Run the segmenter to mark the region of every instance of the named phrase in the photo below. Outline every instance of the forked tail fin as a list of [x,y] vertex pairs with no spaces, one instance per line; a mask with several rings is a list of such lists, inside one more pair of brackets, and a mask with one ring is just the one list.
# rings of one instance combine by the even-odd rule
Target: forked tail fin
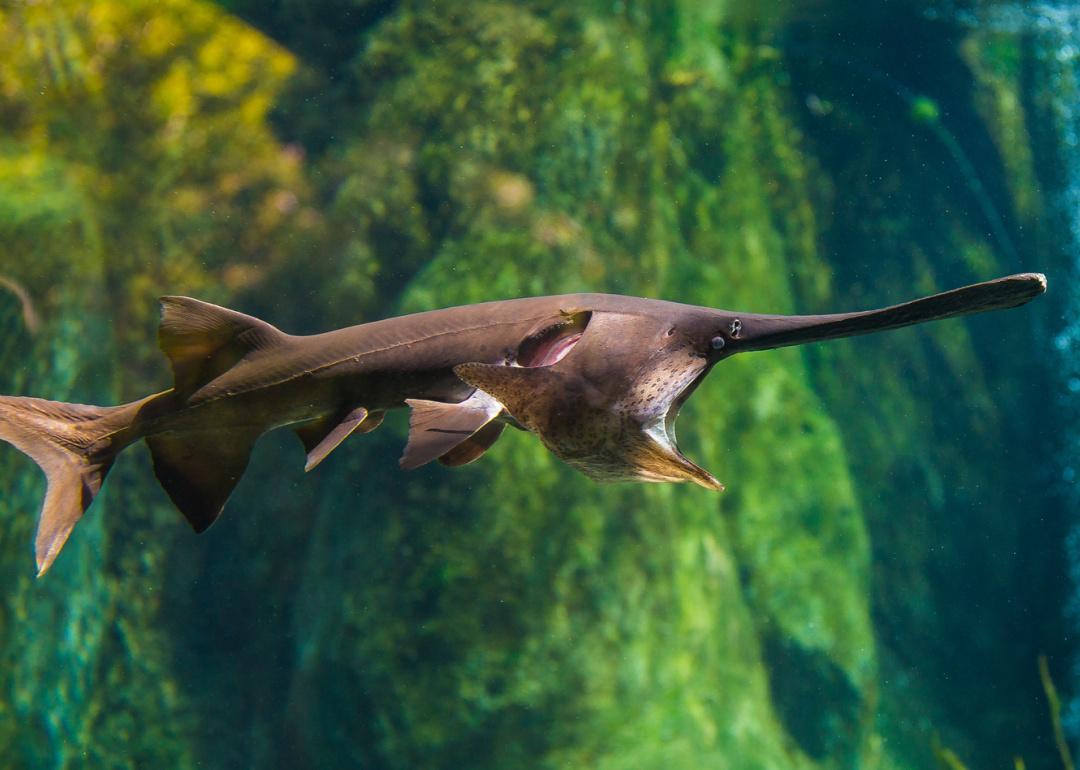
[[59,553],[73,528],[96,496],[117,452],[133,440],[128,434],[143,401],[112,407],[103,407],[50,401],[36,398],[0,396],[0,439],[10,443],[35,461],[47,477],[47,490],[38,523],[35,544],[36,562],[39,576],[48,570]]

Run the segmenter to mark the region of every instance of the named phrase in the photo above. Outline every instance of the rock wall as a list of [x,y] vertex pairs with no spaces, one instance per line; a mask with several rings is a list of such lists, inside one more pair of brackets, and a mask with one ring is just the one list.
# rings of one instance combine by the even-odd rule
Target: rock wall
[[[1039,709],[1035,655],[1066,663],[1060,632],[1062,507],[1042,475],[1055,418],[1039,398],[1049,375],[1039,331],[1051,324],[1050,305],[848,342],[742,356],[720,366],[686,406],[678,424],[684,450],[729,485],[723,495],[681,487],[598,486],[572,473],[526,435],[511,431],[481,462],[460,470],[397,471],[407,420],[396,414],[377,433],[350,441],[307,478],[291,435],[265,437],[220,523],[194,538],[153,481],[144,449],[129,451],[50,574],[34,582],[29,544],[43,481],[12,449],[0,454],[0,586],[0,753],[30,766],[787,768],[928,767],[942,744],[976,767],[1024,756],[1029,768],[1055,766],[1049,723]],[[154,346],[155,295],[182,292],[233,305],[295,332],[315,331],[400,312],[523,294],[600,289],[759,312],[814,312],[877,305],[1018,269],[1052,269],[1044,244],[1030,235],[1043,221],[1017,41],[933,20],[921,4],[899,4],[855,18],[839,7],[819,17],[791,6],[764,15],[723,2],[446,3],[325,0],[306,4],[59,3],[0,11],[0,32],[16,63],[0,79],[0,273],[28,291],[42,325],[31,333],[16,294],[0,290],[2,391],[109,404],[165,387],[168,372]]]

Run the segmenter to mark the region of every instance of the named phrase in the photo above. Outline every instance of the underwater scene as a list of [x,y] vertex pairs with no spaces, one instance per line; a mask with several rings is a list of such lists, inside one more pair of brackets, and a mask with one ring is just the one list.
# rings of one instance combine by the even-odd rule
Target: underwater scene
[[[66,768],[828,770],[846,768],[1071,770],[1080,727],[1080,266],[1080,6],[1068,0],[669,0],[279,0],[18,0],[0,4],[0,433],[0,670],[0,768]],[[855,320],[780,319],[883,308],[974,284],[983,285]],[[522,297],[543,298],[405,319],[411,313]],[[988,309],[977,314],[847,339],[830,338]],[[303,338],[384,318],[383,325]]]

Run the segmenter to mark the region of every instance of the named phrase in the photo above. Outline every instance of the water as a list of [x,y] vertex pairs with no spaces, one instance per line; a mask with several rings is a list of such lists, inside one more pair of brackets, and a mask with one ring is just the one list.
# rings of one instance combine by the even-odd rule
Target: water
[[[34,517],[45,487],[33,464],[6,446],[0,455],[0,767],[753,768],[1063,767],[1039,658],[1063,700],[1066,739],[1077,737],[1075,463],[1079,361],[1077,83],[1080,15],[1067,3],[783,3],[486,3],[482,7],[394,2],[70,2],[60,0],[0,10],[0,392],[91,404],[122,404],[169,387],[173,374],[157,346],[158,295],[189,295],[243,310],[294,334],[313,333],[403,313],[514,296],[601,290],[759,313],[818,313],[880,306],[1017,271],[1046,271],[1050,293],[1023,308],[852,340],[732,357],[699,386],[678,420],[679,448],[727,486],[722,493],[685,485],[596,484],[557,459],[530,434],[508,429],[477,463],[399,470],[409,415],[395,410],[376,431],[350,437],[310,473],[289,430],[262,437],[219,522],[195,537],[158,484],[143,445],[124,452],[48,574],[34,580]],[[235,445],[216,433],[200,455]]]
[[[1063,254],[1075,256],[1080,239],[1080,118],[1077,86],[1080,63],[1080,15],[1078,9],[1067,3],[1037,3],[1030,5],[999,4],[955,15],[967,25],[991,29],[1028,40],[1037,61],[1041,78],[1040,94],[1058,140],[1055,155],[1061,165],[1046,192],[1047,217],[1056,223],[1055,231],[1060,239],[1056,246]],[[1078,419],[1077,394],[1080,390],[1080,298],[1076,291],[1077,265],[1067,258],[1063,270],[1062,322],[1052,343],[1058,357],[1058,399],[1064,416],[1063,447],[1057,467],[1062,496],[1074,512],[1078,502],[1076,482],[1076,460],[1080,446],[1080,434],[1074,429]],[[1075,529],[1067,539],[1073,586],[1080,585],[1078,534]],[[1078,706],[1075,700],[1066,710],[1066,725],[1074,738],[1080,726]],[[1074,630],[1079,606],[1074,595],[1067,608]]]
[[[1058,396],[1065,419],[1064,444],[1058,469],[1064,489],[1062,495],[1073,512],[1077,509],[1076,459],[1080,456],[1080,433],[1076,429],[1080,412],[1077,395],[1080,391],[1080,296],[1076,288],[1079,267],[1074,259],[1080,245],[1080,94],[1077,87],[1080,70],[1080,12],[1068,3],[1035,4],[1031,7],[1003,6],[981,15],[982,22],[1031,39],[1044,77],[1044,95],[1059,138],[1057,154],[1061,164],[1054,186],[1048,191],[1047,212],[1058,224],[1056,230],[1061,238],[1058,248],[1074,260],[1065,264],[1062,305],[1064,323],[1053,340],[1059,360],[1059,384]],[[1074,528],[1069,537],[1068,546],[1074,594],[1080,590],[1080,532]],[[1075,701],[1068,707],[1066,723],[1074,739],[1080,727],[1080,704]],[[1068,607],[1074,631],[1080,618],[1080,602],[1075,594]]]

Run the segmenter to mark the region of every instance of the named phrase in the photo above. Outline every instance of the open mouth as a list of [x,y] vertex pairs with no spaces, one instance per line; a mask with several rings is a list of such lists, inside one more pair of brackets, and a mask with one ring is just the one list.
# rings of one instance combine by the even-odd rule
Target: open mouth
[[705,368],[677,393],[676,397],[672,401],[665,416],[663,425],[665,434],[672,450],[678,452],[675,428],[675,422],[682,407],[704,379],[708,372],[708,368]]
[[657,445],[657,450],[663,454],[666,480],[687,480],[709,489],[720,491],[725,487],[713,475],[684,456],[678,447],[675,429],[675,423],[682,406],[689,398],[708,373],[709,366],[694,372],[691,378],[677,390],[662,418],[646,426],[645,431]]

